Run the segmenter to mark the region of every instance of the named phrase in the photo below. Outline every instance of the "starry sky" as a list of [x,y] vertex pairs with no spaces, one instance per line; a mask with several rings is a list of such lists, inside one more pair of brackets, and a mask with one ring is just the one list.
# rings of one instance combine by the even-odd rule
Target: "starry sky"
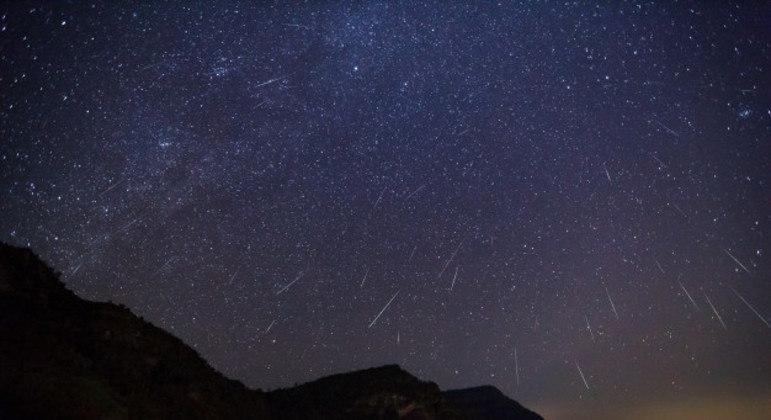
[[771,294],[769,290],[771,201],[770,11],[769,3],[735,2],[508,3],[480,2],[233,3],[229,2],[61,2],[8,2],[0,10],[0,241],[32,248],[59,270],[66,284],[84,298],[118,302],[189,343],[218,370],[255,388],[272,389],[343,371],[394,363],[447,389],[490,383],[529,407],[556,418],[656,411],[750,413],[771,406]]

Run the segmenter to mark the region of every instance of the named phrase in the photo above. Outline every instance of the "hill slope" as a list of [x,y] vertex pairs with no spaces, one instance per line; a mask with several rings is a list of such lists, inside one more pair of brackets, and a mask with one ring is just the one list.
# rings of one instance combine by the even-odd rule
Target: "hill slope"
[[144,321],[121,305],[85,301],[66,289],[53,271],[29,250],[0,244],[0,418],[123,419],[398,419],[476,419],[495,414],[493,418],[532,419],[515,410],[501,411],[514,406],[530,413],[495,389],[495,399],[487,393],[458,394],[457,390],[443,394],[434,383],[421,381],[394,365],[331,376],[291,388],[265,392],[249,389],[237,381],[228,379],[212,368],[196,352],[174,336]]
[[52,413],[69,418],[238,418],[246,417],[268,418],[265,396],[223,376],[210,367],[197,353],[178,339],[140,319],[124,307],[108,303],[99,303],[82,300],[64,287],[55,274],[29,250],[0,245],[0,391],[1,405],[7,413],[27,417],[50,417]]

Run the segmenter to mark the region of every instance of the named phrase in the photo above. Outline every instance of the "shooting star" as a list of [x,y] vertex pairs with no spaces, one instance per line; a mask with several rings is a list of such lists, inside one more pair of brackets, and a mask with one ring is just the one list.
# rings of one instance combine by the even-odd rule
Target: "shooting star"
[[751,273],[745,265],[741,262],[732,254],[726,249],[724,247],[724,252],[731,258],[745,271],[749,274],[751,275]]
[[276,322],[276,320],[274,319],[267,328],[263,334],[268,334],[268,333],[274,325]]
[[687,218],[687,216],[683,210],[676,204],[672,203],[673,207],[685,218]]
[[586,379],[576,359],[575,364],[582,380],[587,390],[589,390],[588,384]]
[[276,293],[277,296],[289,289],[289,288],[303,276],[303,272],[301,271],[296,277],[294,280],[289,283]]
[[453,252],[444,265],[437,278],[441,278],[442,275],[450,264],[458,252],[465,239],[464,237],[464,239],[460,241],[458,245]]
[[228,282],[228,286],[231,286],[234,280],[235,279],[238,272],[238,270],[236,269],[231,276]]
[[589,322],[588,319],[589,318],[585,315],[586,326],[592,340],[593,342],[594,340],[594,335]]
[[373,210],[377,208],[378,205],[382,199],[387,187],[384,187],[382,191],[380,193],[378,197],[373,206]]
[[369,268],[367,268],[364,275],[362,280],[360,284],[360,288],[362,288],[367,278],[369,270]]
[[613,184],[611,178],[610,174],[605,162],[603,162],[603,167],[608,180],[611,185]]
[[397,291],[393,296],[378,314],[372,321],[369,325],[368,328],[370,328],[376,323],[379,318],[391,304],[399,293],[398,289]]
[[678,283],[685,294],[690,301],[697,310],[699,309],[698,305],[684,286],[679,280]]
[[116,182],[110,186],[105,190],[101,193],[100,192],[99,197],[101,197],[121,184],[127,179],[124,178]]
[[295,28],[299,28],[309,30],[311,29],[308,26],[304,25],[289,23],[284,23],[283,26],[291,27]]
[[665,272],[662,266],[659,261],[655,258],[654,259],[654,260],[659,270],[664,274]]
[[76,267],[72,270],[71,269],[70,275],[73,275],[77,273],[83,264],[83,261],[81,260]]
[[613,312],[617,320],[618,318],[619,320],[618,312],[617,314],[616,308],[607,288],[608,287],[605,287],[606,293]]
[[118,232],[122,232],[122,231],[126,230],[138,222],[142,220],[142,218],[141,217],[137,217],[132,220],[118,229]]
[[652,121],[656,123],[659,126],[671,134],[676,137],[679,137],[679,134],[673,130],[662,123],[655,119],[652,119]]
[[712,303],[708,296],[707,296],[705,292],[704,296],[707,302],[723,327],[723,328],[727,330],[727,328],[722,318],[719,314],[715,307]]
[[452,279],[451,287],[447,290],[452,291],[457,278],[458,272],[459,267],[457,265],[456,267],[453,278]]
[[519,377],[519,373],[518,360],[517,349],[515,345],[514,350],[515,372],[516,380],[516,384],[518,387],[520,382]]
[[652,158],[660,165],[658,166],[664,167],[666,166],[662,160],[655,155],[651,153],[649,153]]
[[281,76],[276,78],[270,79],[266,81],[256,85],[255,87],[260,87],[268,85],[284,79],[285,77],[286,76]]
[[769,323],[754,307],[741,295],[732,287],[731,288],[731,289],[737,297],[739,297],[750,310],[769,328],[771,328],[771,324],[770,326]]
[[408,263],[409,262],[412,260],[415,253],[417,249],[417,245],[415,245],[412,250],[408,259]]
[[408,195],[405,201],[410,199],[411,198],[423,189],[426,185],[427,184],[423,184],[418,187],[418,188]]

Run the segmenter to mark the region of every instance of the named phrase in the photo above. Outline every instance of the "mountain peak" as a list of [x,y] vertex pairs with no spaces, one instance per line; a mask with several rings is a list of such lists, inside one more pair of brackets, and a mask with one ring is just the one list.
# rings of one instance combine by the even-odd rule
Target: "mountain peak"
[[477,386],[459,389],[444,391],[447,392],[453,392],[457,391],[472,394],[487,394],[492,395],[497,394],[504,395],[498,388],[492,385],[480,385]]
[[542,420],[541,416],[527,409],[515,401],[509,398],[496,387],[489,385],[485,385],[470,388],[451,390],[443,392],[443,396],[467,415],[468,419],[505,419]]

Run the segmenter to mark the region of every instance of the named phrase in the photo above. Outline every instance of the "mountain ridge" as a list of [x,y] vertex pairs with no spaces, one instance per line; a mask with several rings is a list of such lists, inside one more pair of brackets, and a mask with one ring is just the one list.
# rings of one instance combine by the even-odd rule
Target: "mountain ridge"
[[480,414],[505,409],[505,416],[489,418],[535,419],[540,418],[490,386],[484,387],[489,392],[478,395],[492,407],[486,407],[468,393],[458,398],[457,390],[442,392],[435,383],[421,380],[394,364],[332,375],[292,387],[266,391],[251,389],[217,371],[192,348],[177,337],[135,315],[123,305],[85,300],[74,294],[59,279],[59,275],[30,250],[0,243],[0,418],[94,418],[131,419],[136,418],[271,419],[478,419]]

